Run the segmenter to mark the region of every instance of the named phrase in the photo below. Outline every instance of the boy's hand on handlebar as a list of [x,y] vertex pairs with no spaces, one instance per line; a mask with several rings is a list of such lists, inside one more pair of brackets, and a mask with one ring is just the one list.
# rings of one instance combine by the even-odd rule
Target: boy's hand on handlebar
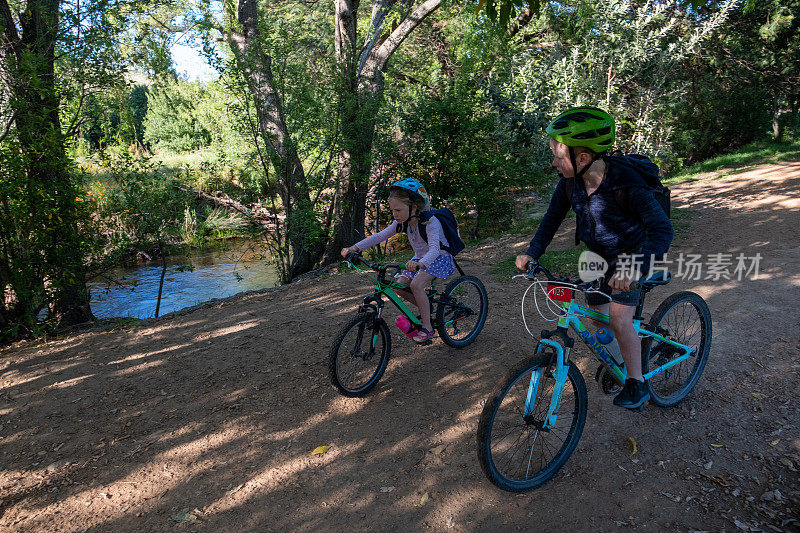
[[632,278],[628,276],[617,273],[608,281],[608,285],[610,286],[612,290],[624,292],[632,290],[630,285],[635,281],[639,279],[639,274]]
[[517,268],[523,271],[527,272],[529,263],[532,261],[534,261],[532,257],[526,254],[521,254],[516,257],[515,264]]
[[412,272],[415,272],[421,269],[425,268],[425,265],[420,262],[413,260],[411,260],[406,263],[406,269]]

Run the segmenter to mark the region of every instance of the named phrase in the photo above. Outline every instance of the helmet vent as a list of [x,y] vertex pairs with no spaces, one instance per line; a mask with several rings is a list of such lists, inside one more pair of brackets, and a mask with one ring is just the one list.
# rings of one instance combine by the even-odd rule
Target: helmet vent
[[585,122],[589,120],[603,120],[604,117],[585,112],[581,112],[571,113],[563,117],[562,116],[562,120],[568,121],[581,122]]

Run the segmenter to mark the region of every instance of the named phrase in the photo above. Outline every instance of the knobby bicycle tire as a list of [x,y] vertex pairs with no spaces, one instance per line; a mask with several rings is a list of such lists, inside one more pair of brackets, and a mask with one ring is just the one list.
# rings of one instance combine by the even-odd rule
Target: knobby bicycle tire
[[[503,490],[514,492],[522,492],[535,489],[551,479],[566,462],[576,447],[584,428],[588,405],[586,385],[580,372],[573,362],[569,363],[567,379],[564,386],[556,426],[544,430],[536,427],[546,415],[553,389],[547,390],[547,383],[541,382],[531,417],[527,421],[522,417],[527,391],[527,380],[523,379],[539,368],[545,368],[541,376],[555,382],[550,375],[550,367],[553,363],[553,354],[546,354],[522,361],[510,370],[497,385],[488,399],[481,414],[477,435],[478,456],[482,469],[491,482]],[[522,452],[517,461],[522,458],[521,466],[527,467],[523,476],[512,475],[505,467],[515,462],[515,454]],[[498,425],[498,414],[504,405],[509,414],[510,426]],[[534,471],[530,470],[534,454],[541,466]],[[515,399],[507,397],[512,388],[516,389],[512,393],[523,397]],[[521,435],[514,437],[512,441],[506,440],[517,429]],[[526,445],[515,446],[524,436]],[[520,448],[508,456],[512,447]],[[557,443],[545,444],[545,438]],[[553,456],[545,461],[546,455],[551,452]],[[571,420],[566,420],[571,413]],[[525,464],[525,453],[528,457]]]
[[[685,398],[696,385],[708,360],[712,336],[712,320],[707,304],[698,294],[688,291],[683,291],[671,295],[659,305],[652,317],[648,329],[693,348],[693,355],[688,359],[651,377],[648,381],[652,403],[664,407],[673,406]],[[677,355],[676,350],[667,344],[656,341],[649,336],[644,343],[642,351],[642,365],[643,373],[649,372],[652,363],[653,368],[660,366]]]
[[[488,296],[485,288],[480,279],[469,275],[454,278],[447,286],[437,307],[436,315],[437,331],[444,342],[453,348],[462,348],[474,342],[484,325],[488,312]],[[459,305],[465,305],[470,308],[471,314],[459,315],[464,311],[456,306],[447,303],[452,302]],[[465,294],[461,296],[458,292],[474,290],[476,294],[472,295]],[[453,318],[457,319],[449,325],[444,323]],[[462,331],[465,326],[470,329]],[[478,301],[473,301],[476,295]]]
[[[349,397],[357,397],[365,395],[372,390],[381,378],[388,364],[391,351],[391,336],[388,326],[382,318],[377,318],[371,313],[359,313],[345,324],[340,330],[334,340],[329,355],[329,377],[335,388],[343,395]],[[372,332],[378,330],[378,340],[374,352],[370,357],[370,348],[372,336]],[[367,375],[367,378],[354,384],[349,378],[356,374]],[[345,367],[355,365],[349,372],[345,372]],[[366,372],[359,372],[365,368]]]

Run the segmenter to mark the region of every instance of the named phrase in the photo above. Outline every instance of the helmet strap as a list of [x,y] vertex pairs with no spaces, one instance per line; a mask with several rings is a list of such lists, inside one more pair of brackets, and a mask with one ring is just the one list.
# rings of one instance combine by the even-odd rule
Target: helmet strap
[[416,204],[411,204],[413,205],[409,205],[409,216],[407,222],[406,220],[406,224],[413,218],[419,218],[419,211],[417,208],[417,213],[412,214],[412,210],[415,205]]
[[574,173],[574,178],[581,178],[585,173],[592,165],[596,161],[602,158],[602,153],[595,155],[590,162],[585,165],[579,172],[577,169],[577,160],[575,151],[573,147],[569,146],[570,159],[573,167]]

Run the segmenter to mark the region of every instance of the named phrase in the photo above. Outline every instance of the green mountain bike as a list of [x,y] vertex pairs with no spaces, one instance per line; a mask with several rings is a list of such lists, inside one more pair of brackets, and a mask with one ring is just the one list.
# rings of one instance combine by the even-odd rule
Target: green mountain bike
[[[370,275],[358,265],[365,265],[377,272],[374,292],[364,298],[356,314],[340,330],[335,338],[329,353],[329,376],[334,387],[344,396],[353,397],[363,396],[375,387],[386,369],[391,354],[391,336],[389,327],[382,316],[385,304],[384,297],[394,304],[400,312],[416,329],[422,327],[421,321],[404,303],[396,291],[408,290],[408,286],[395,282],[393,274],[399,274],[405,265],[394,263],[379,264],[367,261],[357,252],[347,256],[347,263],[361,274]],[[466,274],[457,266],[460,275],[448,283],[444,291],[436,290],[436,279],[427,291],[431,307],[432,324],[444,342],[453,348],[462,348],[474,342],[484,325],[488,312],[488,299],[485,287],[478,278]]]

